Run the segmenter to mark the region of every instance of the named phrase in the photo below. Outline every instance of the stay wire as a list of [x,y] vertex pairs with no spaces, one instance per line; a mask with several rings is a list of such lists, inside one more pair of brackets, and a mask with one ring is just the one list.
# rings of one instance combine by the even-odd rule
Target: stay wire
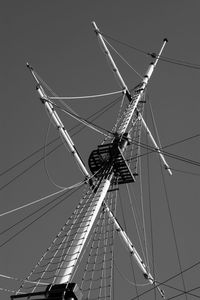
[[[197,262],[182,270],[182,272],[179,272],[175,274],[163,281],[157,284],[157,287],[158,287],[165,284],[170,281],[176,278],[182,274],[183,273],[187,272],[196,267],[200,265],[200,260],[198,261]],[[150,292],[154,289],[156,288],[155,286],[153,287],[147,291],[142,292],[140,295],[141,296],[142,296]],[[138,298],[136,298],[132,298],[129,300],[134,300]],[[187,291],[190,292],[195,289],[192,289],[192,290]],[[200,286],[198,287],[199,289],[200,287]],[[184,293],[180,294],[181,295]],[[194,288],[196,289],[198,288]],[[169,300],[168,298],[167,300]]]
[[[185,138],[181,140],[179,140],[175,142],[169,144],[165,146],[162,146],[159,150],[162,152],[163,149],[171,147],[181,143],[186,142],[190,140],[195,138],[200,137],[200,134],[197,134],[193,135],[187,138]],[[157,152],[154,147],[148,145],[148,148],[151,148],[155,150],[152,150],[146,153],[138,155],[137,158],[140,157],[145,156],[152,153]],[[132,143],[134,143],[133,140]],[[135,156],[134,159],[136,158]],[[138,144],[139,146],[139,143]],[[147,150],[147,147],[146,148]]]
[[136,209],[134,209],[133,204],[131,200],[131,196],[130,191],[127,183],[126,186],[129,201],[130,209],[132,213],[132,215],[134,220],[137,233],[139,241],[139,242],[143,256],[145,264],[146,264],[148,268],[149,264],[148,266],[148,260],[145,254],[145,252],[142,241],[140,231],[143,231],[141,230],[140,229],[139,223],[138,221],[138,217],[136,211]]
[[[154,281],[155,279],[155,263],[154,246],[154,242],[153,229],[152,212],[152,208],[151,193],[150,176],[149,159],[149,155],[148,153],[146,157],[147,159],[147,173],[148,181],[147,180],[148,187],[148,193],[149,209],[150,227],[151,240],[151,244],[152,260],[152,267]],[[155,300],[156,300],[157,296],[156,293],[156,289],[154,289],[154,294]],[[147,134],[146,132],[146,144],[147,142],[147,137],[148,139]]]
[[104,41],[109,45],[112,50],[113,48],[113,50],[121,59],[122,60],[135,72],[140,79],[143,79],[143,77],[131,66],[128,62],[115,48],[104,38]]
[[200,173],[197,173],[183,170],[172,168],[170,167],[171,170],[177,172],[184,174],[187,174],[199,177],[200,175]]
[[[41,147],[34,151],[30,154],[24,158],[18,161],[10,167],[0,173],[0,176],[2,176],[10,171],[19,165],[24,162],[28,159],[40,152],[40,151],[44,149],[44,146]],[[59,141],[59,137],[57,137],[53,139],[45,146],[49,146],[56,142],[58,139]]]
[[[174,225],[174,221],[172,215],[169,199],[167,188],[164,175],[162,165],[160,160],[160,166],[162,178],[163,186],[164,187],[165,199],[167,203],[168,211],[170,219],[173,235],[174,242],[176,250],[176,254],[178,259],[178,263],[181,274],[181,277],[184,291],[186,291],[186,287],[184,277],[182,271],[182,266],[181,262],[179,249],[178,246],[176,234]],[[160,139],[159,138],[158,131],[155,120],[153,112],[151,105],[150,104],[150,109],[151,117],[154,129],[154,131],[159,142],[159,147],[161,147]],[[185,294],[185,296],[186,300],[188,299],[187,296],[187,294]]]
[[123,279],[131,285],[141,287],[145,286],[150,285],[149,281],[148,283],[144,283],[142,284],[134,282],[128,279],[125,274],[121,271],[120,270],[118,266],[114,260],[114,264],[118,272]]
[[[167,156],[176,160],[182,161],[186,163],[194,165],[199,167],[200,166],[200,162],[186,158],[181,156],[164,151],[161,149],[164,149],[164,147],[160,148],[159,147],[159,151],[164,155]],[[157,149],[151,146],[145,144],[141,142],[140,143],[131,140],[130,142],[140,146],[141,147],[148,150],[151,150],[150,153],[156,153],[158,152]],[[127,158],[127,161],[129,161],[136,158],[137,157],[133,157],[131,158]],[[140,157],[149,154],[149,152],[148,152],[141,155],[140,156]],[[165,148],[168,147],[167,145]]]
[[[168,284],[162,284],[164,286],[177,291],[181,292],[181,295],[186,293],[187,295],[192,296],[196,298],[200,299],[200,296],[198,296],[194,294],[189,291],[184,291],[180,289],[175,287]],[[161,283],[156,280],[155,281],[156,284],[161,284]],[[177,296],[173,296],[173,297],[177,297],[180,295],[175,295]],[[172,298],[167,298],[167,300],[168,300]],[[200,289],[200,286],[199,287]]]
[[[84,118],[83,118],[76,114],[71,112],[64,108],[63,108],[56,104],[46,99],[44,100],[47,102],[48,102],[60,110],[64,112],[73,117],[80,122],[84,123],[85,126],[89,126],[91,128],[92,125],[92,129],[96,130],[96,128],[104,131],[110,134],[111,134],[113,133],[108,130],[98,125],[91,122]],[[103,133],[101,132],[100,132],[101,134]]]
[[[127,233],[127,228],[125,218],[124,210],[123,208],[121,194],[119,189],[119,197],[120,201],[118,202],[120,202],[120,206],[123,220],[125,230]],[[134,269],[131,255],[129,253],[129,255],[131,266],[133,277],[134,282],[136,282],[136,277]],[[135,285],[136,299],[140,300],[139,299],[139,294],[137,285]]]
[[46,134],[44,144],[43,157],[44,155],[44,168],[47,176],[49,180],[53,185],[62,190],[62,189],[66,188],[62,186],[57,184],[53,179],[49,172],[48,168],[47,167],[46,154],[47,142],[50,129],[52,118],[52,116],[50,116],[49,119],[49,123]]
[[[168,211],[170,219],[173,235],[176,251],[177,256],[178,260],[178,263],[181,275],[182,282],[184,291],[186,292],[186,288],[185,281],[183,275],[182,266],[180,256],[177,240],[176,234],[174,226],[174,222],[173,219],[170,205],[169,200],[169,196],[168,196],[166,184],[164,176],[162,167],[160,165],[161,169],[162,178],[164,189],[166,202],[167,202]],[[187,295],[185,295],[186,299],[187,300]]]
[[70,190],[74,188],[78,187],[84,184],[85,182],[86,181],[81,181],[83,182],[80,182],[71,186],[67,187],[64,188],[56,192],[50,194],[46,196],[42,197],[38,199],[28,203],[16,208],[10,210],[3,213],[0,213],[0,217],[4,216],[22,209],[30,206],[45,200],[49,198],[65,191]]
[[123,92],[124,91],[120,90],[119,91],[108,93],[100,94],[96,95],[80,96],[75,96],[77,97],[71,96],[72,97],[68,96],[61,96],[49,97],[49,99],[54,100],[78,100],[85,99],[96,98],[109,96],[119,94]]
[[49,205],[57,200],[63,196],[65,196],[65,198],[60,200],[59,202],[55,204],[43,213],[38,217],[21,229],[16,233],[11,236],[11,237],[1,244],[0,243],[0,247],[2,247],[5,245],[18,235],[29,227],[38,220],[45,215],[54,208],[60,204],[64,201],[74,193],[81,188],[79,187],[72,192],[68,195],[66,197],[67,192],[68,194],[68,190],[64,195],[59,196],[52,200],[48,203],[43,206],[27,216],[23,218],[19,221],[14,224],[8,228],[0,232],[0,236],[1,235],[6,232],[13,228],[22,222],[27,219],[31,216],[42,210],[42,209],[47,207]]
[[[190,62],[183,60],[176,59],[164,56],[160,55],[162,56],[159,56],[159,60],[160,60],[167,63],[174,64],[179,66],[183,66],[184,67],[193,69],[200,70],[200,64],[198,64]],[[111,36],[101,32],[102,36],[104,36],[118,43],[136,51],[143,54],[147,56],[149,56],[153,58],[158,58],[158,55],[155,53],[151,53],[142,49],[136,47],[125,42],[119,40]]]
[[[17,179],[28,171],[44,159],[44,156],[43,156],[35,162],[33,163],[28,167],[14,177],[5,184],[4,185],[0,187],[0,191],[7,187],[9,185]],[[46,157],[53,153],[56,150],[61,147],[62,143],[60,144],[55,147],[50,151],[46,154]]]
[[[190,291],[180,293],[167,299],[168,300],[174,299],[179,297],[185,294],[191,295],[191,292],[196,290],[199,289],[200,289],[200,286],[199,286],[197,287],[196,287],[192,289],[188,290]],[[200,299],[200,296],[199,296],[192,294],[192,296],[194,296]]]
[[[142,176],[142,165],[141,158],[139,158],[139,173],[140,181],[139,179],[140,191],[140,200],[141,204],[142,218],[143,228],[144,240],[146,255],[146,261],[147,267],[150,273],[150,267],[149,258],[148,249],[147,236],[146,227],[145,218],[144,201],[143,191]],[[139,151],[140,153],[140,149],[139,147]]]
[[[108,110],[112,108],[114,106],[120,101],[121,97],[118,97],[115,99],[110,103],[105,106],[101,109],[90,116],[87,118],[93,118],[94,116],[94,120],[95,120]],[[28,171],[33,167],[43,160],[44,156],[41,157],[41,158],[32,164],[13,178],[8,182],[2,186],[0,187],[0,191],[2,190],[17,179]],[[4,174],[8,172],[13,169],[26,160],[30,158],[34,155],[38,153],[40,151],[44,149],[44,146],[43,146],[38,149],[23,159],[7,169],[8,170],[3,171]],[[85,127],[80,125],[81,124],[77,124],[70,129],[69,128],[69,132],[77,128],[79,128],[73,135],[72,133],[72,137],[79,133],[83,130],[85,129]],[[63,143],[61,143],[58,145],[52,150],[48,153],[47,152],[46,157],[51,154],[63,145]],[[60,139],[61,138],[55,138],[46,145],[48,146],[56,141]]]

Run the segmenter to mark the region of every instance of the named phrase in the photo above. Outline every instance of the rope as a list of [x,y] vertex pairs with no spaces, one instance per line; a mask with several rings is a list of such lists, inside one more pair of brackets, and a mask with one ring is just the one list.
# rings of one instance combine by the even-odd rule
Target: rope
[[83,99],[96,98],[108,96],[114,95],[118,94],[123,93],[123,90],[119,90],[119,91],[109,93],[99,94],[94,95],[82,96],[60,96],[62,97],[57,96],[53,97],[49,97],[49,99],[54,100],[74,100]]
[[[149,211],[150,226],[151,242],[151,248],[152,260],[152,264],[153,278],[155,282],[155,259],[154,242],[153,229],[152,212],[151,189],[150,180],[150,176],[149,159],[149,155],[147,155],[147,183],[148,193]],[[156,289],[154,289],[154,296],[155,300],[156,300],[157,296],[156,291]],[[148,142],[148,136],[146,131],[146,142]]]
[[6,292],[14,294],[16,291],[17,290],[12,290],[0,287],[0,291]]
[[[0,274],[0,277],[16,281],[20,281],[20,282],[24,280],[18,278],[19,277],[7,276],[9,275]],[[35,284],[39,283],[37,282],[26,280],[23,281],[30,283],[35,283],[33,284],[37,283]],[[45,285],[49,285],[49,283],[40,282],[39,284],[43,286],[43,285],[47,286]]]
[[[164,147],[160,148],[159,147],[159,151],[166,156],[167,156],[176,160],[177,160],[190,164],[194,165],[199,167],[200,166],[200,162],[198,161],[192,160],[181,156],[164,151],[162,149],[166,148]],[[135,141],[131,140],[131,142],[136,144],[143,148],[151,151],[141,155],[139,157],[144,156],[150,153],[156,153],[157,151],[157,149],[151,146],[145,144],[141,142],[139,143]],[[136,158],[135,156],[134,158],[130,158],[126,159],[128,161]],[[168,147],[167,145],[166,147]]]
[[136,229],[138,236],[140,245],[143,255],[145,262],[147,265],[148,267],[147,260],[145,254],[144,248],[143,247],[141,238],[140,233],[140,232],[137,219],[139,219],[136,216],[136,212],[134,210],[133,204],[131,200],[130,190],[129,189],[128,184],[126,184],[126,186],[128,194],[129,201],[131,208],[131,209],[135,223],[136,227]]
[[[55,247],[58,240],[58,239],[62,238],[61,235],[66,231],[66,227],[67,227],[69,223],[70,227],[70,229],[73,224],[70,225],[70,223],[71,219],[73,223],[73,218],[76,218],[76,214],[78,213],[78,210],[81,205],[82,198],[75,210],[71,216],[64,225],[61,229],[60,231],[54,239],[51,244],[47,249],[35,266],[31,272],[26,279],[30,280],[29,279],[35,274],[36,274],[36,270],[38,267],[43,268],[41,267],[45,267],[41,265],[48,253],[49,253],[52,251],[53,247]],[[24,286],[25,283],[24,280],[18,291],[25,287]],[[58,245],[58,249],[55,249],[55,250],[57,254],[57,251],[63,243],[63,239],[60,245]],[[49,261],[48,264],[46,266],[46,271],[49,266]],[[67,238],[68,240],[70,236],[70,231]],[[50,256],[49,260],[53,259],[51,257]],[[40,275],[39,281],[41,280],[41,276]],[[36,287],[33,287],[35,288],[31,291],[35,290]],[[64,242],[65,240],[65,234],[64,236]],[[55,253],[54,255],[52,257],[54,257]],[[41,272],[44,273],[44,271]],[[53,276],[52,278],[54,278]]]
[[[0,177],[1,176],[7,173],[22,163],[28,159],[35,155],[39,152],[44,149],[44,146],[41,147],[34,151],[23,159],[20,160],[14,164],[10,167],[0,173]],[[49,146],[57,141],[59,139],[58,137],[56,138],[51,140],[46,146]]]
[[78,121],[82,123],[86,126],[87,126],[92,129],[106,136],[107,136],[107,135],[98,129],[94,127],[97,127],[111,134],[111,132],[95,124],[93,124],[90,122],[86,120],[81,117],[80,117],[75,113],[70,112],[65,109],[62,108],[57,105],[46,99],[44,100],[48,102],[65,113],[69,115]]
[[[184,60],[180,60],[164,56],[159,56],[159,59],[164,62],[181,66],[193,69],[200,70],[200,64],[189,62]],[[124,42],[112,37],[109,35],[102,33],[100,34],[103,36],[105,36],[110,39],[136,51],[145,55],[149,56],[153,58],[158,58],[157,54],[155,53],[150,53],[142,49],[136,47],[125,42]]]
[[[186,287],[185,282],[183,275],[181,262],[179,250],[177,241],[176,234],[174,226],[174,222],[172,216],[169,200],[169,199],[167,191],[166,184],[164,176],[162,167],[161,166],[161,170],[163,185],[165,194],[166,204],[167,202],[168,211],[170,219],[173,235],[176,251],[177,256],[178,260],[179,270],[180,268],[182,282],[184,291],[186,291]],[[187,300],[187,296],[185,293],[186,300]]]
[[[50,129],[52,118],[52,116],[50,116],[49,120],[49,124],[47,130],[45,138],[44,147],[44,156],[43,154],[44,160],[44,168],[47,176],[50,182],[55,186],[60,189],[64,189],[65,187],[59,185],[52,179],[52,175],[51,177],[47,167],[46,153],[47,141]],[[46,106],[45,107],[46,109]]]
[[130,68],[137,74],[140,79],[143,79],[143,77],[131,66],[128,62],[115,48],[104,38],[104,40],[115,52]]
[[[142,296],[150,292],[155,289],[155,288],[160,286],[166,284],[166,282],[170,281],[176,278],[182,274],[183,273],[187,272],[192,269],[198,266],[199,264],[200,266],[200,261],[197,261],[197,262],[186,268],[181,272],[179,272],[174,275],[173,275],[167,279],[159,283],[157,283],[156,287],[155,285],[147,291],[142,292],[140,295],[141,296]],[[188,293],[192,291],[200,288],[200,286],[195,288],[194,288],[182,293],[178,295],[177,296],[177,297],[186,293]],[[133,298],[129,299],[131,300],[134,300],[138,298],[135,297]],[[172,298],[168,298],[167,300],[171,299]]]
[[128,279],[125,274],[121,271],[120,270],[115,261],[114,264],[118,272],[124,280],[128,282],[130,284],[134,286],[142,287],[145,286],[150,285],[150,282],[141,284],[134,282]]
[[[119,192],[120,200],[120,204],[122,215],[124,226],[126,233],[127,231],[127,229],[125,216],[123,207],[122,202],[121,195]],[[133,279],[135,283],[136,282],[136,278],[133,264],[132,256],[130,254],[129,257],[132,270],[133,275]],[[139,299],[139,295],[137,286],[135,286],[136,298]]]
[[[161,166],[161,170],[163,185],[165,194],[166,204],[167,202],[168,211],[170,219],[173,235],[178,261],[179,268],[181,272],[181,277],[184,291],[186,291],[186,287],[185,282],[182,271],[182,267],[181,262],[180,255],[179,251],[178,246],[175,229],[170,206],[169,199],[167,191],[166,183],[165,180],[162,167]],[[159,138],[158,131],[155,120],[152,108],[150,104],[150,109],[152,120],[154,127],[155,132],[159,143],[159,147],[161,147],[160,139]],[[185,296],[186,300],[188,299],[186,293]]]
[[[54,208],[58,205],[62,203],[64,201],[75,192],[80,188],[78,188],[74,191],[73,191],[63,199],[62,199],[57,203],[55,204],[46,211],[23,228],[21,229],[16,233],[0,245],[0,247],[4,246],[6,244],[18,235],[29,227],[39,219],[45,215]],[[58,197],[52,200],[48,203],[34,212],[27,216],[22,219],[16,223],[5,230],[3,230],[0,234],[2,234],[6,232],[17,225],[25,220],[36,213],[50,204],[54,202],[62,196],[58,196]]]
[[[88,117],[88,118],[92,118],[93,117],[93,121],[100,117],[106,111],[116,105],[120,99],[119,97],[113,101],[109,104],[108,104],[98,111]],[[33,167],[43,160],[43,155],[40,159],[35,162],[30,166],[23,171],[21,172],[4,185],[0,187],[0,191],[6,187],[17,179],[28,171]],[[38,152],[44,148],[42,147],[39,148],[39,149],[33,152],[33,153],[22,160],[17,162],[17,163],[10,167],[6,170],[1,173],[2,176],[4,174],[11,170],[22,162],[31,157]],[[61,142],[60,144],[56,146],[53,150],[49,151],[46,156],[48,156],[51,154],[63,145]],[[74,136],[80,132],[85,128],[83,127],[79,128],[73,135],[72,133],[72,137]],[[69,132],[77,128],[78,127],[80,127],[80,124],[78,124],[73,127],[69,129]],[[59,138],[56,139],[49,142],[48,145],[52,144],[55,141],[59,139]],[[97,115],[96,117],[93,116]]]
[[41,198],[33,201],[29,203],[16,208],[6,212],[0,214],[0,217],[7,215],[22,209],[30,206],[45,200],[58,194],[71,189],[79,187],[85,183],[85,181],[81,181],[83,182],[80,182],[69,187],[64,188],[61,190],[48,195]]
[[140,200],[141,204],[142,218],[143,228],[145,249],[146,253],[146,262],[148,270],[150,271],[150,267],[148,251],[147,241],[146,226],[145,221],[144,204],[143,191],[142,178],[142,174],[141,159],[139,159],[139,169],[140,185]]

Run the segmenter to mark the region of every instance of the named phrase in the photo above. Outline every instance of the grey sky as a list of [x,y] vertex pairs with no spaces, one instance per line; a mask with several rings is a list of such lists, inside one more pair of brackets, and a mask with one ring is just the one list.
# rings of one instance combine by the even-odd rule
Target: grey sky
[[[32,79],[26,67],[26,61],[30,62],[41,76],[58,95],[74,96],[115,91],[119,88],[102,52],[90,23],[94,20],[103,32],[120,40],[149,52],[157,52],[166,36],[169,40],[163,55],[200,64],[199,16],[200,4],[199,0],[150,0],[111,0],[59,1],[45,0],[41,1],[5,0],[0,3],[0,33],[1,45],[0,50],[1,98],[0,123],[1,149],[1,167],[2,171],[44,144],[48,121],[44,108],[38,99]],[[160,62],[151,80],[148,91],[162,143],[166,145],[189,136],[199,133],[199,71],[171,64]],[[165,176],[183,268],[187,267],[199,260],[200,245],[198,236],[199,220],[199,177],[175,172],[172,178]],[[22,278],[26,276],[47,247],[75,206],[74,199],[57,208],[1,249],[1,273]],[[153,159],[151,173],[153,186],[152,193],[155,228],[156,265],[159,280],[165,280],[179,271],[170,227],[166,204],[162,192],[159,166],[155,167],[155,175]],[[56,190],[46,178],[43,163],[1,191],[0,213],[34,200]],[[59,184],[67,186],[80,181],[82,177],[68,153],[64,149],[48,161],[49,171]],[[119,44],[111,42],[139,73],[144,73],[150,61],[149,57],[145,56]],[[88,130],[74,139],[86,163],[90,153],[101,141],[102,137]],[[173,147],[167,151],[199,161],[199,138]],[[68,102],[84,118],[106,104],[105,100]],[[116,59],[125,80],[130,88],[139,82],[138,76],[118,59]],[[30,209],[1,219],[1,229],[6,228],[30,212]],[[199,284],[199,273],[195,269],[185,275],[187,289],[191,289]],[[199,168],[168,159],[171,166],[176,169],[200,173]],[[123,287],[124,299],[130,300],[135,294],[135,290],[122,281],[118,274],[116,279]],[[115,113],[110,112],[96,123],[109,129],[113,126]],[[1,178],[2,186],[21,170],[20,167],[17,172],[12,172]],[[74,124],[72,120],[61,115],[68,129]],[[13,288],[10,281],[2,280],[0,287]],[[9,299],[9,293],[0,293],[0,300]],[[181,279],[170,283],[182,289]],[[52,127],[49,140],[57,135]],[[120,300],[122,296],[119,292],[114,300]],[[154,299],[152,294],[141,299]],[[188,300],[195,298],[188,295]],[[3,241],[9,236],[4,235]]]

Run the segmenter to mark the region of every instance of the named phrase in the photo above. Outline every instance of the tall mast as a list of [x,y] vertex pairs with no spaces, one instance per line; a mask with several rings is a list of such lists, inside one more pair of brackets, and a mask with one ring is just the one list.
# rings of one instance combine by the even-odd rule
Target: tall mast
[[[129,103],[122,120],[110,144],[100,145],[97,150],[93,150],[89,159],[89,165],[93,174],[98,173],[95,188],[91,186],[89,194],[90,199],[88,208],[85,210],[75,236],[71,243],[67,253],[66,258],[61,264],[59,268],[56,272],[56,279],[52,288],[59,291],[64,285],[64,289],[71,284],[72,278],[82,255],[93,226],[96,220],[112,181],[117,178],[119,183],[123,184],[135,181],[134,177],[123,155],[130,141],[129,136],[129,131],[132,125],[132,119],[134,114],[138,114],[137,108],[161,54],[166,44],[167,40],[165,39],[156,60],[150,64],[140,84],[134,90],[133,94],[130,93],[104,41],[103,37],[94,21],[93,26],[101,44],[104,52],[118,81],[123,93],[127,96]],[[88,180],[90,176],[74,144],[54,108],[54,106],[50,99],[45,93],[32,67],[28,66],[36,82],[39,95],[60,133],[69,147],[71,152],[85,176]],[[151,284],[155,284],[153,278],[126,234],[124,232],[112,213],[106,205],[106,208],[110,217],[114,222],[116,228],[119,232],[126,245],[129,249],[146,278]],[[102,163],[99,157],[102,153],[107,159]],[[68,299],[81,299],[81,297],[73,295],[73,297]],[[45,299],[53,299],[47,292]],[[20,296],[12,296],[12,298],[20,298]],[[163,298],[163,292],[158,288]],[[165,165],[169,168],[164,159]],[[158,147],[157,151],[161,154]],[[61,298],[55,298],[60,300]]]
[[[109,155],[111,150],[112,154],[106,164],[102,177],[99,179],[100,183],[96,191],[93,192],[94,194],[91,201],[91,207],[86,213],[81,224],[79,229],[78,229],[76,238],[72,243],[71,247],[68,253],[69,258],[70,256],[70,261],[66,260],[62,265],[61,269],[58,273],[56,283],[59,284],[63,283],[70,282],[72,276],[79,258],[80,257],[85,246],[86,242],[100,209],[105,198],[107,192],[110,186],[112,179],[115,175],[113,170],[115,162],[115,159],[120,160],[123,165],[123,172],[126,172],[128,178],[133,175],[128,173],[129,170],[124,160],[122,154],[126,148],[129,140],[125,138],[121,139],[115,138],[109,147],[103,149],[104,153]],[[129,126],[131,122],[132,117],[135,111],[144,91],[151,77],[155,67],[162,52],[166,43],[165,39],[158,56],[155,62],[151,63],[147,71],[144,76],[139,89],[138,88],[132,96],[128,96],[130,103],[128,107],[124,118],[119,128],[118,133],[120,136],[125,135]],[[112,70],[116,75],[123,90],[125,90],[126,94],[130,95],[128,89],[121,76],[115,63],[114,62],[110,53],[104,42],[99,30],[93,21],[93,25],[103,47],[104,51],[108,58],[112,66]],[[95,156],[91,157],[95,160]]]

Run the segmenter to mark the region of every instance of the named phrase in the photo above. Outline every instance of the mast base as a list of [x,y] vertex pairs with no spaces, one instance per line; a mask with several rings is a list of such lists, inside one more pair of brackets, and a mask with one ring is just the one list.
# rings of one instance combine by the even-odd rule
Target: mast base
[[70,283],[66,284],[62,284],[48,285],[45,291],[43,292],[39,292],[23,294],[13,295],[11,296],[11,300],[16,299],[21,299],[23,298],[29,300],[40,300],[44,299],[49,300],[82,300],[83,295],[82,294],[77,284],[75,283]]

